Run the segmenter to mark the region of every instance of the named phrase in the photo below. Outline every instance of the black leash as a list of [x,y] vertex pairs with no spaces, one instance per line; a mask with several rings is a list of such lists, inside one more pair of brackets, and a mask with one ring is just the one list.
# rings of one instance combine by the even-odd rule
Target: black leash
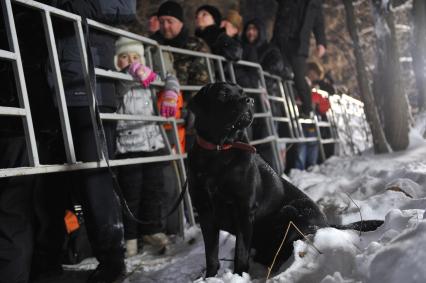
[[87,56],[87,60],[89,80],[87,80],[89,89],[87,94],[93,98],[91,99],[88,97],[90,103],[93,126],[94,126],[94,132],[96,139],[100,142],[100,147],[96,143],[99,158],[101,159],[102,155],[104,156],[108,170],[113,180],[113,184],[116,192],[119,198],[124,211],[131,219],[140,224],[155,224],[167,218],[174,213],[179,206],[185,195],[188,184],[188,180],[186,179],[183,186],[182,191],[169,212],[161,218],[149,221],[144,221],[137,218],[131,211],[124,196],[124,195],[115,173],[112,169],[110,165],[105,133],[101,118],[96,95],[96,78],[92,52],[90,48],[89,39],[89,26],[86,18],[83,18],[83,22],[85,30],[85,39]]

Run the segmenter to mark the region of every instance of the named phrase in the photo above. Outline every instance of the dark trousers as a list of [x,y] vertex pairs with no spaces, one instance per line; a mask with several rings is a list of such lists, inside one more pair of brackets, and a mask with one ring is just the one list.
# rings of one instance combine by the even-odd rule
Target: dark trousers
[[[69,173],[52,173],[46,174],[36,175],[37,181],[37,185],[34,189],[34,250],[31,274],[32,279],[36,279],[40,276],[57,274],[62,271],[62,253],[63,243],[66,235],[64,219],[65,211],[70,205],[71,178]],[[40,160],[41,164],[62,164],[66,161],[61,132],[56,131],[36,133]]]
[[[166,188],[164,180],[164,170],[168,162],[154,162],[156,163],[138,164],[136,165],[122,166],[118,169],[118,179],[129,209],[135,217],[143,221],[152,221],[155,223],[140,224],[133,220],[130,216],[125,213],[123,219],[125,235],[125,239],[135,239],[141,235],[148,235],[165,231],[166,220],[160,220],[168,211],[169,195],[168,188]],[[159,150],[154,152],[140,152],[121,154],[116,157],[121,159],[128,158],[157,156],[165,154],[165,150]]]
[[[96,169],[84,170],[75,172],[73,177],[78,183],[78,187],[82,201],[84,217],[89,238],[94,254],[100,263],[107,262],[122,262],[124,258],[123,233],[121,207],[117,196],[114,190],[112,177],[106,168],[104,169]],[[89,107],[69,107],[69,113],[77,160],[86,162],[91,161],[97,161],[98,157],[93,128],[91,123]],[[115,135],[115,123],[109,122],[103,122],[106,136],[106,143],[109,153],[109,158],[113,158]],[[100,108],[101,112],[114,112],[113,108]]]
[[279,48],[283,57],[287,64],[291,65],[294,75],[294,80],[297,93],[302,102],[302,113],[309,114],[312,110],[311,90],[305,78],[307,69],[307,55],[299,54],[299,45],[298,41],[291,40],[282,42],[284,41],[275,41],[275,42]]
[[298,55],[290,55],[289,60],[293,69],[294,75],[294,80],[297,93],[302,102],[302,106],[301,109],[304,114],[309,114],[312,110],[311,90],[305,78],[307,69],[306,57]]
[[[0,283],[23,283],[28,281],[30,271],[31,259],[33,248],[33,230],[32,221],[33,209],[32,200],[34,184],[36,180],[35,176],[21,176],[23,177],[0,178]],[[2,136],[0,139],[0,168],[6,168],[28,166],[28,162],[25,138],[21,136],[15,137],[6,137]]]

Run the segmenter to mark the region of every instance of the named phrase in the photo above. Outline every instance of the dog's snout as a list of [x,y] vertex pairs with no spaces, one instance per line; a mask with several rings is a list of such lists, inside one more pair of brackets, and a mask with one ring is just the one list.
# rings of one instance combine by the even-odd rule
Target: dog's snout
[[247,97],[246,99],[246,103],[250,105],[254,105],[254,99],[252,98]]

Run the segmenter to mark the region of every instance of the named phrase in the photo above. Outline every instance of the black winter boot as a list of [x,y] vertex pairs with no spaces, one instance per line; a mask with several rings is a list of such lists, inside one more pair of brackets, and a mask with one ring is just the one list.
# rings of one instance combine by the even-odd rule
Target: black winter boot
[[97,266],[96,270],[89,276],[87,283],[116,283],[121,282],[125,279],[126,267],[123,259],[122,261],[107,262],[101,263]]

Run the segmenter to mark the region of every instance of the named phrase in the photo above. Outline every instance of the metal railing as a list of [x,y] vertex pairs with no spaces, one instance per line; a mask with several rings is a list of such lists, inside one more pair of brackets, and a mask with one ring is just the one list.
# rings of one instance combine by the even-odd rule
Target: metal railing
[[[103,120],[140,120],[171,124],[176,147],[176,155],[172,150],[169,142],[166,143],[170,153],[166,156],[160,156],[106,161],[101,149],[102,145],[98,135],[95,135],[98,151],[99,160],[92,162],[78,162],[74,151],[73,140],[70,124],[56,45],[56,40],[52,24],[52,15],[72,22],[77,40],[81,59],[83,73],[86,86],[93,125],[96,125],[95,108],[96,100],[90,88],[90,79],[86,45],[82,25],[82,18],[78,16],[56,8],[33,1],[15,0],[13,2],[36,10],[41,13],[43,20],[43,26],[49,51],[49,59],[54,79],[54,89],[58,103],[58,107],[65,148],[67,163],[43,165],[39,163],[38,154],[26,87],[20,54],[11,0],[1,1],[3,13],[7,21],[5,24],[8,30],[8,38],[12,51],[1,50],[1,58],[12,60],[17,88],[20,102],[20,108],[4,107],[0,108],[0,115],[22,116],[24,120],[25,137],[28,145],[30,161],[29,167],[11,168],[0,169],[0,177],[8,177],[35,174],[69,171],[104,167],[167,161],[178,161],[180,184],[183,184],[186,177],[186,172],[184,162],[185,157],[178,141],[177,119],[157,116],[146,117],[135,115],[125,115],[101,113],[99,117]],[[88,20],[88,25],[92,28],[100,29],[113,34],[129,37],[147,44],[158,46],[156,42],[137,35],[90,20]],[[95,75],[124,80],[134,80],[130,77],[110,70],[95,69]],[[195,220],[189,196],[187,192],[183,201],[187,207],[190,225],[195,225]],[[184,203],[179,207],[180,233],[183,236]],[[179,186],[179,194],[183,188]],[[153,84],[157,87],[163,84]],[[167,140],[166,135],[162,136]]]
[[[1,2],[9,43],[11,50],[0,50],[0,59],[12,62],[14,74],[18,92],[20,107],[8,107],[0,106],[0,116],[11,116],[22,117],[30,162],[28,167],[10,168],[0,168],[0,178],[33,174],[39,174],[99,168],[108,166],[103,154],[99,151],[99,160],[92,162],[81,162],[77,160],[74,149],[73,137],[70,125],[59,61],[56,46],[56,39],[52,24],[52,17],[58,17],[64,20],[72,22],[79,47],[83,73],[88,94],[90,88],[87,52],[81,17],[77,15],[31,0],[2,0]],[[228,62],[221,56],[160,45],[155,41],[118,28],[109,26],[92,20],[87,20],[88,27],[116,36],[123,36],[139,41],[145,45],[146,54],[148,65],[153,67],[155,62],[161,68],[157,71],[165,78],[166,71],[163,53],[168,52],[203,58],[210,82],[219,81],[227,81],[236,82],[234,65],[241,65],[247,67],[254,68],[259,75],[259,83],[257,88],[244,88],[245,92],[263,97],[259,112],[254,115],[254,119],[265,119],[266,125],[266,135],[259,139],[250,141],[251,145],[270,144],[275,161],[283,166],[279,159],[279,144],[319,141],[321,156],[325,161],[324,144],[339,142],[339,133],[336,127],[335,110],[346,114],[363,112],[358,108],[348,111],[340,109],[353,104],[332,104],[332,108],[327,114],[327,121],[320,121],[316,118],[307,120],[300,119],[298,109],[295,102],[295,95],[293,81],[284,81],[278,76],[265,72],[259,64],[245,61],[241,61],[234,63]],[[57,101],[66,156],[66,164],[40,164],[29,103],[13,13],[12,2],[35,10],[41,14],[49,53],[49,60],[54,79],[54,90]],[[176,151],[172,150],[170,143],[164,135],[169,154],[161,156],[113,160],[109,161],[110,166],[121,166],[154,162],[176,161],[178,165],[181,183],[186,179],[184,160],[186,156],[181,148],[178,139],[178,124],[184,121],[171,118],[166,118],[159,116],[144,116],[100,113],[100,119],[105,120],[137,120],[150,121],[161,124],[167,123],[172,125],[172,130]],[[111,79],[133,81],[132,76],[112,70],[107,70],[95,68],[95,76]],[[307,138],[303,136],[302,123],[314,124],[317,130],[317,138]],[[189,221],[191,225],[195,224],[191,202],[188,194],[185,195],[185,204],[189,213]],[[198,91],[202,85],[181,85],[181,91]],[[161,81],[157,81],[150,86],[154,97],[157,90],[165,84]],[[94,117],[95,97],[88,95],[94,125]],[[271,108],[271,103],[278,103],[281,114],[275,115]],[[321,137],[321,128],[327,128],[331,133],[327,139]],[[276,91],[268,90],[268,82],[272,82],[276,87]],[[179,211],[181,222],[184,215],[184,207],[182,203]],[[280,123],[288,129],[283,132],[278,131]],[[96,138],[97,148],[101,148],[101,142]],[[183,224],[181,223],[181,233],[183,233]],[[283,173],[285,168],[280,168]],[[155,50],[157,57],[153,54]]]

